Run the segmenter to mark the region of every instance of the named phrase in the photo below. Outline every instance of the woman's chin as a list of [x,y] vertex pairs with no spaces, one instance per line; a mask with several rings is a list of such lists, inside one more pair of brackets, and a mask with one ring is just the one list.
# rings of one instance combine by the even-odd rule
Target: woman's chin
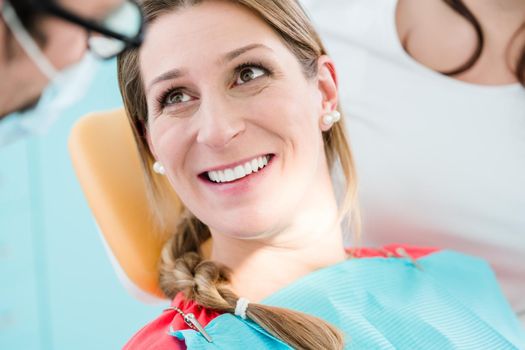
[[213,233],[234,239],[245,240],[262,240],[273,236],[279,232],[278,225],[269,223],[268,220],[257,222],[252,221],[248,223],[244,220],[241,222],[230,223],[227,225],[223,224],[215,228],[211,229]]

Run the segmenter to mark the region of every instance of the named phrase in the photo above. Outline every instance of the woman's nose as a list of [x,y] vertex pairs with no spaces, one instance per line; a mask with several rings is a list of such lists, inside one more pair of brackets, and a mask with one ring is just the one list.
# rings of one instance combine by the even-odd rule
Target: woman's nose
[[225,147],[233,140],[243,133],[245,129],[245,122],[241,110],[235,105],[235,101],[228,101],[222,97],[217,97],[212,100],[210,99],[206,102],[201,104],[199,120],[199,128],[197,136],[197,142],[205,145],[211,148],[218,149]]

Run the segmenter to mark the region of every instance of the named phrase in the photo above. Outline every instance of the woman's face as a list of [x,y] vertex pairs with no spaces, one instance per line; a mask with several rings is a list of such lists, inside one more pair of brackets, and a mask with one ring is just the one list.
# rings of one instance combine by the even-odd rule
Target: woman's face
[[323,114],[334,109],[336,102],[335,84],[327,66],[332,65],[326,56],[318,77],[307,79],[295,57],[275,32],[259,18],[243,7],[224,1],[207,1],[202,4],[178,10],[160,17],[150,27],[140,55],[140,63],[148,107],[148,139],[155,158],[165,167],[170,182],[186,206],[215,233],[221,233],[236,237],[254,238],[284,229],[300,216],[305,207],[315,206],[318,199],[317,192],[331,189],[329,173],[325,160],[320,119]]

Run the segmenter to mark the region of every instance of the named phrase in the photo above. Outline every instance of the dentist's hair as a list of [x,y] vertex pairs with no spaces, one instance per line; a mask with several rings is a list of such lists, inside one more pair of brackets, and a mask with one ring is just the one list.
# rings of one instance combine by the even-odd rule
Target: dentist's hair
[[[161,290],[170,298],[183,291],[187,299],[195,300],[200,306],[233,314],[238,298],[229,288],[229,270],[215,262],[204,260],[201,245],[211,237],[208,227],[173,199],[172,190],[166,179],[153,173],[151,169],[154,159],[147,142],[147,104],[139,64],[139,49],[128,49],[118,58],[119,84],[127,114],[133,130],[143,165],[152,206],[157,218],[167,237],[161,256],[159,278]],[[281,38],[299,62],[307,79],[316,77],[318,58],[326,52],[316,32],[301,6],[294,0],[229,0],[234,3],[244,6],[264,20]],[[341,332],[323,320],[292,310],[250,303],[246,313],[247,317],[275,336],[297,349],[342,349],[344,344]],[[323,133],[325,153],[328,165],[331,169],[339,162],[346,183],[344,194],[339,210],[339,220],[348,219],[357,227],[359,220],[356,202],[356,179],[352,155],[346,136],[343,118],[328,131]],[[146,22],[150,24],[163,15],[183,8],[197,5],[207,0],[144,0],[142,4]]]
[[[38,45],[44,46],[46,43],[46,38],[43,34],[38,25],[38,21],[43,15],[43,14],[35,10],[31,0],[3,0],[10,3],[14,10],[17,16],[20,20],[22,24],[31,35]],[[7,40],[12,40],[9,36]]]

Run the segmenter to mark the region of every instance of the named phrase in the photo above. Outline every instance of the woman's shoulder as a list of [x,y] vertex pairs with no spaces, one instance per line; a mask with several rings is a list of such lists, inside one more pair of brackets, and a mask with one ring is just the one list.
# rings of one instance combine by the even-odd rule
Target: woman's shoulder
[[[483,258],[448,249],[443,249],[435,247],[414,246],[403,244],[391,244],[376,248],[363,247],[355,248],[347,248],[347,253],[353,258],[399,258],[412,260],[412,266],[417,266],[421,268],[423,263],[429,268],[424,270],[441,271],[454,270],[459,273],[463,272],[467,272],[473,276],[476,276],[472,272],[475,270],[478,274],[489,275],[494,275],[493,271],[489,263]],[[425,261],[420,263],[416,261],[424,258]],[[457,267],[461,264],[461,268]]]
[[179,293],[172,302],[170,308],[165,309],[160,316],[145,326],[134,335],[123,348],[125,350],[145,350],[164,350],[169,349],[176,350],[181,349],[186,349],[185,342],[170,334],[176,330],[183,330],[192,328],[183,320],[182,313],[187,314],[192,313],[200,324],[204,327],[212,320],[221,314],[220,313],[204,308],[198,305],[193,301],[186,300],[183,294]]
[[122,349],[127,350],[144,349],[151,350],[172,349],[176,350],[181,349],[186,349],[184,342],[170,335],[169,330],[171,324],[177,313],[171,310],[166,310],[156,319],[145,326],[132,337]]
[[347,251],[352,257],[357,258],[363,258],[382,257],[386,258],[393,257],[408,257],[412,259],[417,259],[442,251],[438,248],[432,247],[428,247],[412,246],[404,244],[391,244],[382,247],[376,248],[363,247],[357,248],[348,248]]

